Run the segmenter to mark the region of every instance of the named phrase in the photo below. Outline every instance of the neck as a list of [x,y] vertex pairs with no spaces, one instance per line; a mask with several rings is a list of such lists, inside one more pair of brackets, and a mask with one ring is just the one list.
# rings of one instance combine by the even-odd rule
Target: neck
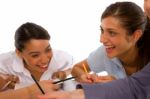
[[138,60],[140,60],[139,57],[138,52],[138,48],[131,48],[129,51],[120,57],[119,58],[121,61],[124,67],[125,66],[134,66],[132,67],[137,66],[137,63],[138,65],[140,61]]
[[120,58],[120,59],[125,70],[127,75],[130,75],[136,72],[140,69],[141,64],[141,60],[138,54],[138,49],[137,48],[133,48],[135,49],[130,49],[132,50],[128,51],[128,53],[124,53],[127,55],[123,55],[125,56]]

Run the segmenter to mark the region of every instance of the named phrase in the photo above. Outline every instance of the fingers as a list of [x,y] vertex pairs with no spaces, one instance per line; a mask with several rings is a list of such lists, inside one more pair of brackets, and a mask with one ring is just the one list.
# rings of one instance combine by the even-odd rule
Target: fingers
[[106,76],[99,76],[95,74],[86,74],[82,75],[78,81],[84,83],[100,83],[107,82],[117,79],[115,77],[110,75]]
[[78,81],[82,83],[93,83],[94,77],[97,75],[93,74],[84,74],[82,75],[76,79]]
[[94,80],[95,83],[100,83],[109,82],[116,79],[114,76],[109,75],[107,76],[99,76],[96,78]]
[[66,78],[66,73],[63,71],[59,71],[54,73],[53,72],[52,79],[60,79],[61,80]]
[[17,76],[11,75],[12,77],[10,79],[12,82],[17,83],[19,82],[19,78]]
[[16,83],[19,82],[19,78],[16,76],[8,74],[0,74],[0,75],[3,79],[3,83],[4,81],[3,86],[1,89],[1,90],[14,89]]
[[117,79],[115,77],[111,75],[103,76],[98,76],[97,74],[93,73],[89,74],[83,74],[75,79],[77,80],[77,81],[81,83],[94,83],[107,82]]

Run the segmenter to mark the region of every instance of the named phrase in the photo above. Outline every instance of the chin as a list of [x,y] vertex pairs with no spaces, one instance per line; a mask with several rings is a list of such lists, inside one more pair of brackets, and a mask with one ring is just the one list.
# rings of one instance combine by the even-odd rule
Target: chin
[[115,58],[113,57],[117,57],[115,55],[107,54],[107,57],[110,59]]
[[39,72],[43,73],[48,70],[42,70]]
[[40,73],[44,73],[47,69],[45,70],[41,69],[37,71]]

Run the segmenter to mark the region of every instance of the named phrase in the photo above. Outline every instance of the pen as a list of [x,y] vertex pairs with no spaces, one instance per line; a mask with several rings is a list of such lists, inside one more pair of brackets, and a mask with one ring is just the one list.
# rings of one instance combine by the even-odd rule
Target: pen
[[85,73],[89,73],[88,72],[84,63],[82,64],[83,66],[83,70],[84,68]]
[[8,81],[1,89],[2,90],[6,89],[8,86],[12,81]]
[[43,90],[33,75],[31,73],[31,76],[38,87],[42,93],[43,94],[45,94],[44,90]]
[[[83,65],[84,71],[87,75],[88,74],[88,71],[84,63],[81,65]],[[87,79],[91,81],[92,83],[93,81],[93,80],[90,76],[90,78],[87,76]]]
[[74,79],[76,77],[72,77],[68,78],[61,80],[53,82],[53,84],[56,84],[61,83],[68,80]]

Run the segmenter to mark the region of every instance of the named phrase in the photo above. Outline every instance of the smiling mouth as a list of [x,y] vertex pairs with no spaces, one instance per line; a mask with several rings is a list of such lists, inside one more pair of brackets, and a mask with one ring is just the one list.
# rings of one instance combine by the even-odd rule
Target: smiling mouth
[[48,65],[40,65],[42,66],[37,66],[43,69],[47,69],[48,67]]
[[115,47],[116,46],[105,46],[106,50],[107,53],[111,53],[112,51]]
[[114,46],[105,46],[106,49],[114,49],[116,47]]

